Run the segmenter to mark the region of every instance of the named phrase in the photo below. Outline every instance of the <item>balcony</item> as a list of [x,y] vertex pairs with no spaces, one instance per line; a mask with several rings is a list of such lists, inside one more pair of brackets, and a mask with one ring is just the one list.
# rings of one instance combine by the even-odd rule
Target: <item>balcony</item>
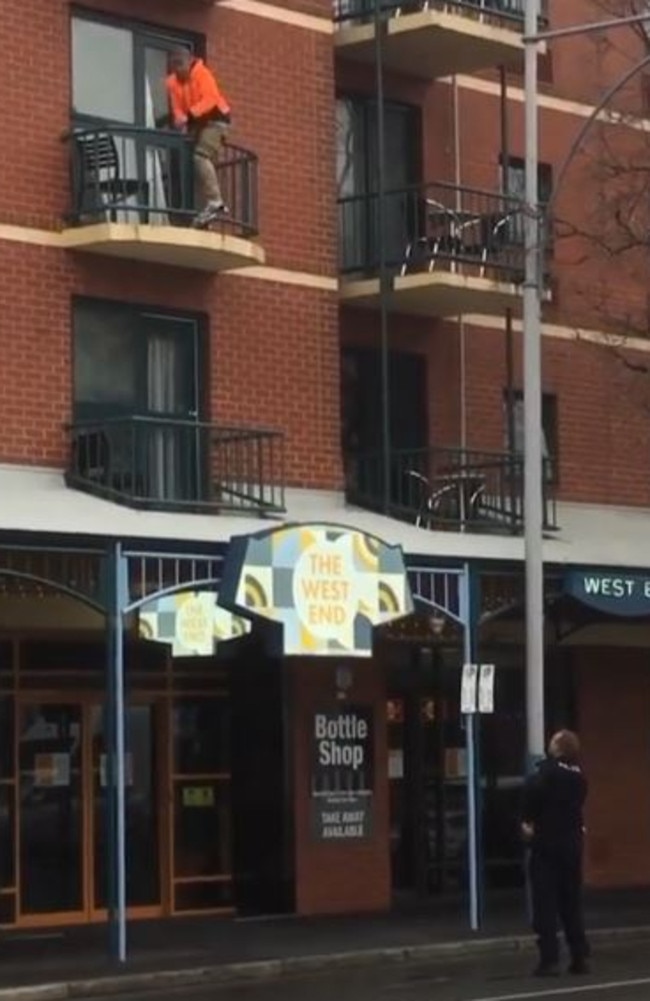
[[[392,451],[390,461],[390,516],[429,530],[443,530],[510,535],[520,534],[524,528],[523,481],[524,464],[522,455],[494,452],[482,452],[451,448],[429,448],[424,449]],[[378,451],[351,453],[346,458],[346,494],[348,502],[364,509],[382,511],[382,457]],[[550,465],[543,476],[543,510],[545,531],[557,529],[555,491]]]
[[68,250],[215,272],[264,263],[264,251],[252,240],[257,232],[257,159],[254,154],[233,145],[223,146],[216,166],[227,211],[209,231],[193,229],[192,223],[196,215],[194,200],[194,178],[191,145],[185,136],[168,130],[152,130],[126,126],[103,125],[74,131],[66,137],[70,145],[72,206],[62,237],[63,246]]
[[[495,314],[520,303],[524,272],[524,204],[520,200],[476,189],[438,183],[387,192],[385,199],[385,259],[389,275],[389,305],[394,312],[432,318],[446,318],[471,313]],[[378,277],[377,195],[348,196],[339,201],[339,232],[342,279],[340,293],[342,303],[353,307],[378,308],[380,303],[380,285]]]
[[[523,66],[524,48],[522,38],[524,22],[524,0],[379,0],[381,6],[385,29],[383,44],[383,64],[392,71],[428,79],[434,79],[457,73],[469,73],[496,66]],[[343,57],[359,62],[372,63],[375,58],[374,0],[335,0],[335,19],[338,29],[335,34],[336,51]]]
[[132,416],[93,422],[76,423],[69,428],[70,446],[66,482],[68,486],[120,504],[139,509],[217,514],[227,512],[263,516],[284,512],[284,436],[278,432],[245,428],[231,428],[194,421]]

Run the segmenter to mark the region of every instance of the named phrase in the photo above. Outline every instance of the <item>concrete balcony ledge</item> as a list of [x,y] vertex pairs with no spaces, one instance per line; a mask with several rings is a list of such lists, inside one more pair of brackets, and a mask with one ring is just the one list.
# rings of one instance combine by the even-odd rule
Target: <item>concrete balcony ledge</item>
[[193,229],[198,207],[194,197],[195,181],[192,143],[178,131],[101,123],[89,128],[74,128],[64,137],[69,146],[71,162],[71,206],[61,238],[61,245],[68,250],[213,272],[264,264],[264,252],[256,241],[258,233],[258,160],[254,152],[232,144],[223,144],[212,159],[221,196],[226,208],[207,229]]
[[[438,78],[459,73],[468,73],[498,65],[514,67],[523,65],[524,47],[521,30],[517,30],[518,21],[506,27],[459,12],[431,8],[414,12],[400,13],[398,8],[387,20],[383,47],[384,65],[393,71],[427,79]],[[336,51],[340,55],[355,62],[372,63],[375,58],[375,31],[373,23],[342,21],[334,35]]]
[[[521,301],[524,275],[524,238],[526,219],[525,205],[520,199],[502,193],[442,182],[430,182],[385,192],[386,236],[383,257],[389,276],[389,306],[394,311],[423,317],[442,318],[471,313],[497,314],[509,307],[515,309]],[[344,304],[366,308],[378,308],[380,304],[380,255],[376,235],[377,193],[368,192],[339,199],[339,227],[341,268],[340,297]],[[545,241],[549,225],[544,208],[539,206],[540,236]]]
[[63,249],[131,260],[195,269],[214,273],[265,263],[264,251],[256,242],[224,232],[195,230],[191,228],[122,222],[103,222],[89,225],[67,228],[61,234],[61,245]]
[[[473,313],[492,314],[501,312],[507,308],[516,309],[522,298],[522,286],[513,282],[444,271],[435,271],[394,276],[392,281],[389,302],[392,311],[408,315],[432,318],[446,318]],[[378,309],[380,305],[379,279],[374,278],[355,280],[343,280],[340,285],[341,304],[359,308]]]

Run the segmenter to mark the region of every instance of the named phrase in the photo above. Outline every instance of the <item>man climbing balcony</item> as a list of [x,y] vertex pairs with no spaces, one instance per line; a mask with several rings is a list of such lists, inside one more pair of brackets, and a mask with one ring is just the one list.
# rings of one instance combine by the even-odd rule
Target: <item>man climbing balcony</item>
[[194,167],[198,191],[201,201],[200,210],[194,222],[196,228],[205,228],[228,210],[223,199],[216,168],[216,159],[227,134],[231,120],[231,108],[214,75],[201,59],[194,57],[188,50],[180,48],[172,53],[170,59],[170,72],[166,82],[174,127],[188,134],[194,144],[193,151]]

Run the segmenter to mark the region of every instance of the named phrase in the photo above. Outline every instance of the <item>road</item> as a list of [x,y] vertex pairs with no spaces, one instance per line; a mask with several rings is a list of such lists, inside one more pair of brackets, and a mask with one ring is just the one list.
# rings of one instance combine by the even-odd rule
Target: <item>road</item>
[[248,985],[202,987],[193,991],[186,988],[164,994],[135,995],[122,1001],[177,1001],[565,1001],[648,1001],[650,994],[650,942],[599,950],[594,957],[592,974],[587,977],[560,977],[541,980],[529,976],[533,958],[529,955],[511,955],[507,957],[461,960],[434,965],[408,964],[383,965],[302,978],[298,977]]

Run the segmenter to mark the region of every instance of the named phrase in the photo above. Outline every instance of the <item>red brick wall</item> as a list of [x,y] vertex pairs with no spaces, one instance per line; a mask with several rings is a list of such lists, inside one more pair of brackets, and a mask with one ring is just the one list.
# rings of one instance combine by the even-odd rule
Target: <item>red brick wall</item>
[[287,473],[290,484],[332,487],[339,483],[339,441],[337,304],[334,293],[235,276],[211,277],[202,273],[116,261],[108,266],[99,258],[68,254],[52,249],[9,242],[3,243],[0,276],[0,302],[2,306],[2,364],[0,368],[0,461],[63,465],[65,458],[64,424],[71,418],[72,365],[71,298],[74,294],[201,312],[210,316],[210,407],[208,416],[221,422],[272,428],[287,431]]
[[313,658],[292,661],[295,802],[296,912],[302,915],[386,910],[390,902],[390,883],[386,721],[385,716],[385,687],[383,672],[374,660],[358,660],[349,662],[354,679],[349,698],[350,705],[369,706],[374,710],[375,744],[375,775],[374,818],[372,838],[361,842],[317,842],[312,838],[310,804],[310,779],[311,730],[314,710],[340,709],[344,704],[336,700],[335,670],[342,662]]
[[[210,316],[212,336],[211,415],[217,419],[267,424],[288,431],[290,482],[331,487],[340,483],[339,428],[338,323],[333,293],[273,283],[88,258],[17,244],[3,244],[0,304],[8,341],[0,374],[0,458],[13,461],[63,462],[62,424],[70,415],[70,368],[69,296],[74,292],[205,311]],[[334,92],[373,90],[373,69],[334,61],[331,36],[225,8],[166,0],[88,0],[87,6],[174,28],[206,33],[210,61],[217,69],[236,113],[232,140],[256,151],[260,158],[260,239],[270,266],[332,276],[336,273],[335,148]],[[5,133],[11,137],[11,155],[3,164],[0,192],[0,223],[57,228],[69,204],[67,154],[60,138],[70,123],[69,8],[66,0],[4,0],[0,8],[0,29],[12,39],[5,81]],[[647,377],[627,371],[611,352],[578,342],[550,341],[545,344],[544,386],[559,397],[561,492],[565,498],[639,504],[649,502],[650,482],[639,459],[647,446]],[[595,327],[630,316],[642,326],[647,306],[645,261],[595,258],[583,239],[565,236],[556,243],[555,305],[547,310],[548,319],[573,327]],[[431,438],[451,445],[459,443],[461,418],[460,340],[455,325],[391,317],[391,342],[428,356]],[[503,442],[502,390],[505,383],[503,339],[496,331],[466,332],[467,424],[470,445],[500,448]],[[421,105],[423,112],[423,166],[426,179],[454,180],[453,88],[446,82],[427,83],[388,75],[387,96]],[[623,32],[614,48],[583,41],[555,47],[553,93],[579,100],[596,100],[606,85],[635,55],[635,36]],[[459,88],[461,181],[496,190],[499,177],[499,99]],[[593,186],[593,158],[583,157],[570,170],[557,203],[559,216],[585,226],[598,196]],[[543,108],[541,115],[541,157],[557,169],[584,118]],[[376,338],[377,316],[342,310],[342,339],[367,343]],[[561,0],[550,0],[553,24],[601,13],[601,0],[577,0],[569,15]],[[509,102],[510,152],[523,153],[521,103]],[[327,0],[286,0],[289,8],[329,16]],[[641,137],[627,128],[616,130],[626,156]]]
[[[650,505],[650,474],[643,459],[650,445],[650,373],[629,369],[615,343],[601,345],[582,340],[545,337],[543,343],[543,391],[556,396],[558,417],[559,497],[566,501],[639,505]],[[390,319],[390,342],[392,348],[421,353],[427,357],[429,426],[432,442],[442,447],[460,447],[462,394],[460,336],[456,324],[416,320],[394,315]],[[487,329],[465,324],[465,417],[468,447],[480,450],[502,450],[507,442],[503,395],[507,385],[505,328]],[[376,315],[345,309],[342,321],[342,335],[346,343],[378,343]],[[515,388],[522,389],[522,337],[517,331],[513,336],[515,363]],[[650,362],[648,354],[627,352],[630,364],[644,366]],[[391,400],[392,407],[409,406],[408,400]]]
[[[334,274],[336,257],[333,73],[331,36],[223,8],[173,2],[152,4],[146,0],[92,0],[84,6],[165,27],[201,32],[208,36],[208,58],[217,71],[234,108],[233,142],[253,150],[260,157],[260,226],[269,264],[312,272]],[[0,191],[0,222],[57,228],[69,206],[66,145],[59,140],[70,125],[70,12],[67,0],[3,0],[0,22],[3,37],[11,38],[5,84],[6,134],[11,137],[12,155],[6,159]]]
[[[337,305],[335,292],[274,282],[222,276],[60,252],[27,244],[3,242],[0,281],[3,356],[0,371],[0,461],[63,464],[65,452],[63,425],[71,411],[70,296],[76,293],[154,306],[195,310],[209,315],[211,331],[210,416],[218,421],[270,427],[287,432],[287,472],[290,485],[333,487],[340,484],[339,381]],[[87,7],[169,27],[207,34],[209,61],[216,67],[234,108],[233,140],[259,155],[259,239],[271,267],[336,276],[333,65],[331,36],[227,9],[192,3],[138,0],[89,0]],[[60,138],[70,123],[70,12],[67,0],[5,0],[0,8],[0,34],[11,39],[5,85],[6,135],[11,137],[11,155],[5,158],[0,189],[0,223],[57,230],[69,205],[67,150]],[[323,0],[289,4],[316,13],[323,10]]]
[[[646,248],[610,253],[626,233],[613,221],[616,186],[625,184],[626,165],[647,161],[647,136],[631,127],[596,125],[565,175],[555,203],[558,222],[552,261],[553,302],[543,308],[545,321],[563,327],[565,338],[544,338],[542,377],[545,391],[558,395],[560,499],[638,505],[650,504],[650,475],[641,459],[650,443],[650,372],[645,371],[650,355],[645,352],[625,352],[616,332],[602,346],[586,341],[583,330],[623,331],[644,338],[648,330],[648,264]],[[450,446],[460,445],[462,401],[461,347],[457,324],[411,318],[391,312],[388,331],[391,347],[425,354],[429,361],[428,409],[432,442]],[[504,318],[495,317],[502,329],[479,330],[467,323],[465,342],[465,384],[467,443],[476,448],[503,449],[505,442],[503,391],[506,385]],[[595,46],[593,40],[558,43],[554,50],[554,85],[546,90],[572,100],[597,102],[610,83],[638,57],[638,39],[630,31],[617,33],[616,44]],[[500,102],[498,93],[482,93],[461,83],[457,93],[461,184],[498,191],[500,183]],[[428,84],[387,74],[387,97],[421,106],[423,130],[423,177],[426,181],[455,180],[453,88],[445,81]],[[552,166],[556,177],[587,115],[543,107],[540,111],[540,159]],[[575,0],[575,7],[551,0],[551,21],[555,26],[605,15],[618,0]],[[352,343],[378,343],[378,315],[345,309],[342,313],[342,340]],[[340,91],[373,93],[372,69],[341,65],[337,77]],[[522,101],[513,98],[508,105],[510,155],[524,156]],[[635,92],[626,91],[622,106],[641,110],[637,80]],[[623,177],[613,181],[602,168],[618,157]],[[516,334],[516,383],[521,390],[521,337]],[[638,207],[636,224],[644,244],[643,215]],[[607,248],[599,248],[593,237],[606,238]],[[393,401],[393,406],[408,406],[408,401]]]
[[[546,337],[543,344],[543,390],[557,396],[559,435],[559,491],[562,499],[582,502],[650,504],[650,477],[640,457],[646,454],[650,435],[650,376],[629,371],[617,357],[613,347]],[[469,445],[478,448],[501,449],[505,444],[505,422],[502,391],[506,388],[505,337],[500,330],[467,330],[467,420]],[[515,380],[517,388],[522,388],[521,359],[522,336],[515,335]]]
[[650,771],[650,749],[648,722],[650,715],[650,676],[645,650],[626,649],[624,660],[619,650],[585,648],[574,651],[578,670],[579,702],[579,725],[590,788],[587,811],[586,878],[589,885],[596,887],[647,886],[650,882],[650,796],[648,778]]

